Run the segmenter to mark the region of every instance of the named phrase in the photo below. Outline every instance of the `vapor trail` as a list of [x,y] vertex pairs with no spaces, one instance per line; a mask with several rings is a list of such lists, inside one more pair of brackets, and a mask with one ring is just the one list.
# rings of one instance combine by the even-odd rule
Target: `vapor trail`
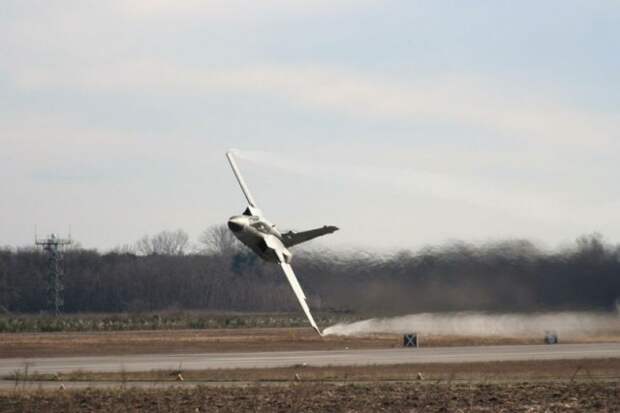
[[620,317],[614,313],[563,312],[557,313],[519,314],[493,314],[464,312],[466,313],[423,313],[390,318],[376,318],[350,323],[340,323],[324,329],[324,335],[342,335],[347,336],[364,335],[374,333],[408,333],[415,332],[428,335],[485,336],[539,336],[547,331],[557,332],[561,337],[572,337],[605,332],[620,332]]
[[[257,164],[313,178],[336,179],[344,181],[362,182],[367,185],[376,185],[380,187],[394,188],[405,193],[423,193],[435,198],[477,206],[493,210],[499,210],[510,215],[561,226],[567,222],[574,222],[576,216],[571,212],[566,212],[552,199],[545,199],[539,194],[534,194],[500,188],[478,180],[460,176],[440,174],[411,168],[384,166],[362,166],[346,161],[346,157],[342,157],[337,163],[316,163],[267,151],[245,150],[234,149],[235,155],[241,159]],[[588,217],[601,212],[596,208],[584,206],[582,209]]]

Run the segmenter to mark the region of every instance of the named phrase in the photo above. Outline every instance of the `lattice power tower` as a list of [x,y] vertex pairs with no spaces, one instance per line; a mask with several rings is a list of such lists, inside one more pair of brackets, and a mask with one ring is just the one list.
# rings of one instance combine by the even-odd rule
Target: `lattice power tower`
[[64,304],[64,289],[63,280],[64,276],[63,261],[63,247],[67,245],[71,244],[71,239],[64,239],[58,238],[55,234],[51,234],[48,238],[40,239],[35,237],[35,241],[36,245],[41,246],[47,254],[48,258],[48,287],[47,291],[48,297],[48,305],[55,315],[59,315]]

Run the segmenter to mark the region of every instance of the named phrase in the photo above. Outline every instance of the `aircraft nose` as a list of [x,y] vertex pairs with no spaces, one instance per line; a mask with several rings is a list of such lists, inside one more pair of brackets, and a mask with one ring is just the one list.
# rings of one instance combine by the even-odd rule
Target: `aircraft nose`
[[234,232],[238,232],[242,230],[244,225],[243,226],[242,220],[238,217],[232,217],[228,222],[228,226],[230,230]]

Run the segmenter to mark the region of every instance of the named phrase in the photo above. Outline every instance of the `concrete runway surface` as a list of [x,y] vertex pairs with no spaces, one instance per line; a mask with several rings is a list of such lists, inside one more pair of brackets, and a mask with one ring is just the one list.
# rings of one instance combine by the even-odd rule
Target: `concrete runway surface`
[[26,359],[20,358],[0,359],[0,376],[6,376],[17,371],[23,371],[27,364],[30,373],[65,373],[78,370],[97,372],[141,371],[183,369],[261,368],[282,367],[306,364],[310,366],[376,365],[416,363],[443,363],[567,359],[620,358],[620,343],[595,344],[518,345],[490,346],[380,349],[312,351],[285,351],[242,353],[163,354],[114,356],[89,356],[36,358]]

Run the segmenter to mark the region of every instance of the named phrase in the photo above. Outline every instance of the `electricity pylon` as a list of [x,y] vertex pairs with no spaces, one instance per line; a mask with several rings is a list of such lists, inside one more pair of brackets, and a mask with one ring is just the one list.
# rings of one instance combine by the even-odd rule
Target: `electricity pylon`
[[47,278],[48,284],[47,290],[48,302],[50,309],[56,316],[59,315],[64,304],[64,289],[63,280],[64,276],[62,247],[71,244],[71,240],[58,238],[55,234],[51,234],[48,238],[41,239],[35,238],[36,245],[41,246],[48,256],[48,274]]

